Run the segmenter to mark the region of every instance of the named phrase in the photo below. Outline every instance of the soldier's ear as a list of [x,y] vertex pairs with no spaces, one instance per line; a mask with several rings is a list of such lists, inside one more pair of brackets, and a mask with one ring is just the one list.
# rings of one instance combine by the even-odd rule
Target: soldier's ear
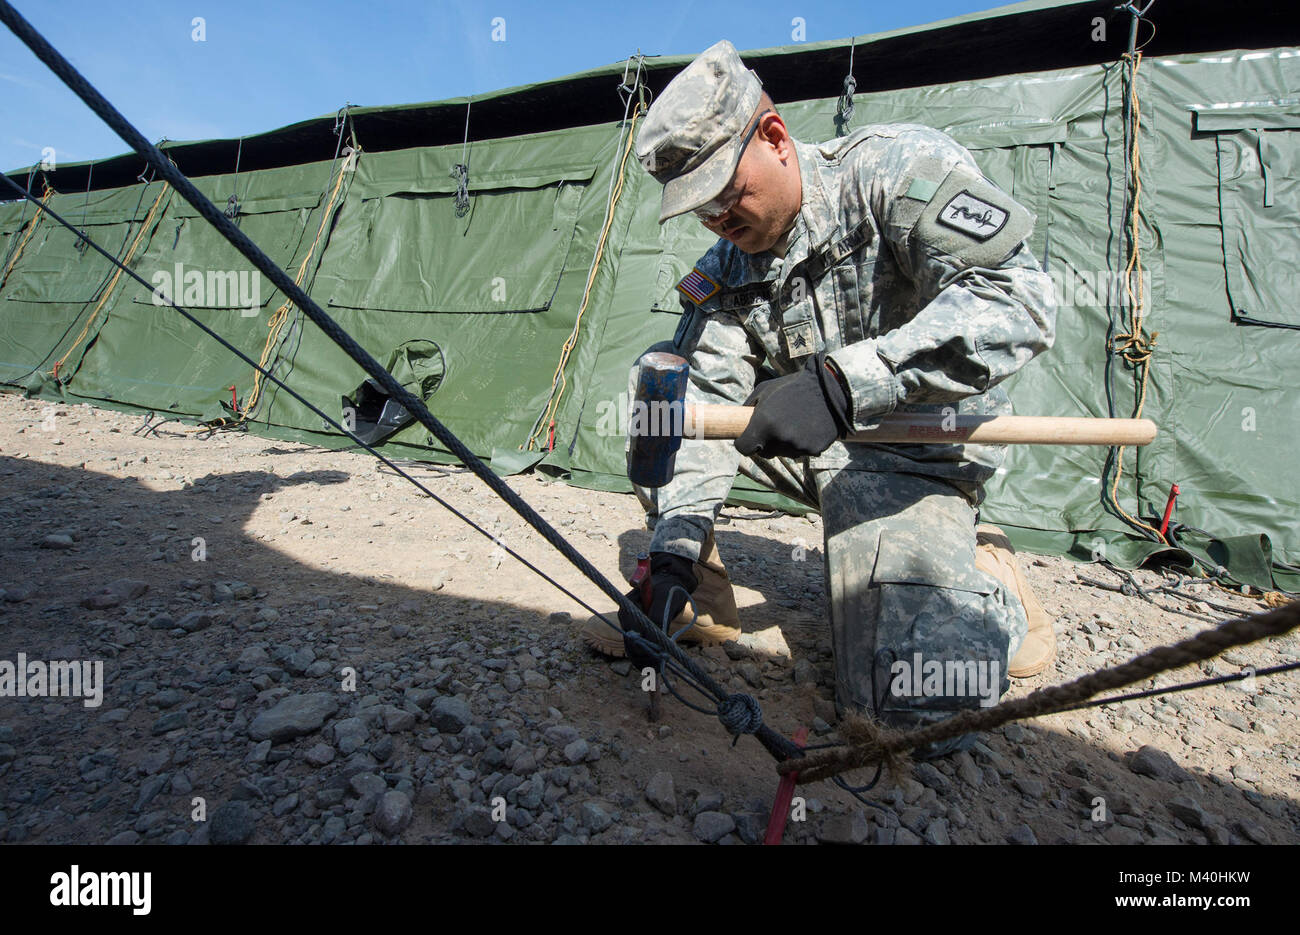
[[794,154],[791,136],[782,118],[775,111],[770,114],[765,115],[760,122],[760,132],[764,138],[773,148],[776,155],[784,161]]

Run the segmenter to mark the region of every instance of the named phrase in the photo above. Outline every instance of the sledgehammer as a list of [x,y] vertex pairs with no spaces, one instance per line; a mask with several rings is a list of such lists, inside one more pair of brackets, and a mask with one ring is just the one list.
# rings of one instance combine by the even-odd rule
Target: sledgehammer
[[[745,430],[754,410],[750,407],[723,405],[684,405],[689,370],[685,359],[677,355],[657,351],[641,357],[636,393],[629,419],[628,477],[636,485],[652,488],[662,486],[672,479],[676,454],[684,437],[699,439],[735,439]],[[850,435],[845,441],[886,444],[937,444],[950,443],[1145,446],[1155,438],[1156,425],[1148,419],[1112,419],[1075,417],[991,416],[919,413],[885,415],[873,428]]]

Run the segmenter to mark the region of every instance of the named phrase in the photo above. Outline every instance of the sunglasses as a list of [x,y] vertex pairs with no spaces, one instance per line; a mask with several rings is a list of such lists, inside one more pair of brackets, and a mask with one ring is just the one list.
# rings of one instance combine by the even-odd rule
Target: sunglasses
[[[711,222],[729,212],[740,200],[741,192],[728,195],[722,195],[692,210],[695,216],[705,222]],[[736,158],[736,165],[733,169],[732,179],[746,148],[758,129],[764,115],[774,112],[769,109],[759,114],[757,118],[745,136]],[[731,188],[729,182],[727,188]]]

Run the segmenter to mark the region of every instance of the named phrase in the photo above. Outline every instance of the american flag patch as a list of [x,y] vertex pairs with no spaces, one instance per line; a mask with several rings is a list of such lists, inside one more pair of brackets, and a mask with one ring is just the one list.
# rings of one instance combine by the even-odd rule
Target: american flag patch
[[720,285],[712,280],[695,267],[691,272],[678,283],[676,288],[694,302],[701,303],[709,299],[720,290]]

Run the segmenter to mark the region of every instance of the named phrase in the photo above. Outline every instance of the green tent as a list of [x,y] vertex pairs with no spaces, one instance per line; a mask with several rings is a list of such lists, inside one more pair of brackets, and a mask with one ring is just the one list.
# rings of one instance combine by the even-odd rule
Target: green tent
[[[1300,488],[1289,462],[1300,427],[1300,391],[1290,377],[1300,343],[1300,308],[1295,301],[1300,240],[1300,29],[1263,0],[1234,3],[1231,17],[1209,0],[1155,6],[1132,34],[1134,16],[1110,3],[1035,1],[903,31],[745,52],[797,138],[817,142],[871,123],[908,122],[940,127],[970,149],[987,175],[1038,215],[1031,246],[1059,287],[1057,345],[1007,384],[1021,415],[1143,415],[1159,423],[1160,437],[1145,450],[1016,446],[991,486],[984,513],[1025,545],[1132,564],[1169,547],[1141,527],[1157,526],[1172,484],[1179,484],[1180,564],[1225,565],[1237,583],[1297,590],[1300,576]],[[440,352],[438,379],[418,380],[435,415],[503,473],[534,465],[586,486],[627,491],[617,414],[629,364],[647,345],[672,335],[680,312],[674,286],[713,240],[690,216],[657,225],[658,186],[627,153],[638,111],[690,58],[636,57],[612,66],[475,98],[395,107],[357,107],[242,140],[167,143],[163,151],[378,359],[396,361],[413,342],[432,342]],[[0,203],[0,386],[32,395],[246,426],[256,433],[339,446],[350,443],[127,278],[26,202]],[[164,183],[141,175],[142,159],[130,154],[97,162],[9,173],[145,277],[325,410],[335,412],[366,376]],[[408,425],[384,444],[397,457],[447,460],[422,426]],[[733,495],[739,503],[777,502],[741,478]],[[1124,283],[1141,284],[1144,316],[1136,323]],[[1143,52],[1134,77],[1125,53],[1134,38]],[[1130,183],[1135,127],[1139,189]],[[1137,258],[1128,237],[1137,216]],[[1124,279],[1135,260],[1145,275]]]

